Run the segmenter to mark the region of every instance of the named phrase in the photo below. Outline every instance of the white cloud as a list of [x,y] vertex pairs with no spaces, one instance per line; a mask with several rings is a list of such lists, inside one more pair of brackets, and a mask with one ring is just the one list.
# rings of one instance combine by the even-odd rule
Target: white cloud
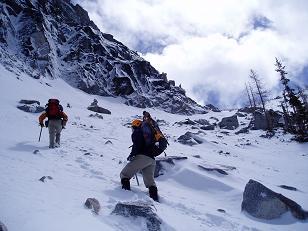
[[[80,3],[89,12],[90,17],[100,28],[104,32],[113,34],[119,40],[133,49],[145,52],[143,56],[159,71],[168,73],[168,77],[175,80],[177,84],[182,84],[183,88],[187,90],[187,94],[199,102],[207,104],[215,95],[218,104],[224,106],[234,105],[242,101],[239,97],[244,87],[244,83],[248,81],[249,70],[254,69],[262,77],[268,88],[273,88],[277,85],[279,78],[275,71],[274,58],[278,57],[283,59],[290,75],[298,73],[308,62],[308,45],[307,41],[308,31],[306,24],[308,20],[308,2],[303,0],[283,0],[278,3],[274,0],[263,1],[259,0],[222,0],[218,1],[206,0],[192,0],[188,1],[172,0],[94,0],[90,1],[80,0],[74,0]],[[270,20],[271,28],[253,28],[253,20],[261,16]]]

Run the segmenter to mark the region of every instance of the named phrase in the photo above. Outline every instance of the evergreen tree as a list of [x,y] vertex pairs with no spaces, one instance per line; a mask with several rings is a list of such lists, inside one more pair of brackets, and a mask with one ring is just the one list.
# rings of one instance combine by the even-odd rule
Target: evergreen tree
[[[300,99],[295,93],[293,89],[289,87],[289,84],[290,80],[286,77],[287,73],[285,70],[285,66],[283,66],[281,62],[276,58],[276,62],[275,66],[277,67],[276,72],[280,73],[280,80],[284,88],[283,91],[283,95],[285,107],[285,113],[288,114],[284,117],[287,118],[288,124],[288,130],[295,133],[299,135],[298,137],[299,139],[304,141],[308,136],[307,132],[308,126],[308,114],[306,109],[304,105],[301,101]],[[293,112],[288,111],[288,104],[292,108]]]

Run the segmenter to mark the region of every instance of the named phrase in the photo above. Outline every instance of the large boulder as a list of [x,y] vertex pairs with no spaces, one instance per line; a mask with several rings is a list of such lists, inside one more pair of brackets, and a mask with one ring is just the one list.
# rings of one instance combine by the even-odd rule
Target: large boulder
[[237,115],[234,115],[230,117],[224,117],[218,124],[220,128],[229,130],[233,130],[237,128],[238,126],[239,128],[239,123],[237,117]]
[[267,128],[267,121],[265,116],[264,113],[263,113],[259,111],[255,111],[253,114],[254,119],[253,122],[253,129],[258,130],[266,130]]
[[253,180],[249,180],[245,187],[244,194],[243,192],[242,210],[246,211],[251,215],[257,218],[264,219],[268,220],[278,218],[283,214],[290,211],[295,218],[302,220],[307,219],[308,215],[308,212],[303,210],[300,205],[288,198],[271,190],[260,183]]
[[160,218],[158,217],[156,213],[154,213],[152,207],[148,204],[141,202],[136,201],[138,202],[121,202],[117,203],[112,213],[112,214],[135,218],[140,217],[145,219],[146,221],[147,230],[152,231],[160,231],[161,229],[160,224],[161,226],[162,222]]
[[33,113],[39,113],[44,111],[45,109],[45,108],[40,106],[40,102],[36,100],[20,100],[19,103],[20,105],[17,106],[17,108],[23,111]]

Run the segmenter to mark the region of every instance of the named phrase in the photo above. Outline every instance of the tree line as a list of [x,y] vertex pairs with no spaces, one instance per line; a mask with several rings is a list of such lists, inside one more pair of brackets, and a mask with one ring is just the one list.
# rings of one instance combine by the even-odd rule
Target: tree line
[[[275,57],[275,71],[280,75],[280,81],[282,89],[280,106],[282,108],[284,124],[284,130],[295,135],[296,140],[303,142],[308,142],[308,110],[307,95],[304,89],[298,87],[297,91],[290,87],[290,80],[286,71],[286,67],[282,63],[282,62]],[[273,109],[269,108],[266,108],[266,102],[268,99],[269,93],[266,89],[264,84],[258,74],[254,70],[250,70],[249,79],[251,80],[245,84],[245,88],[247,95],[250,107],[252,109],[255,121],[256,119],[256,112],[262,113],[265,119],[266,123],[266,130],[271,131],[273,130],[273,119],[272,117],[273,113]]]

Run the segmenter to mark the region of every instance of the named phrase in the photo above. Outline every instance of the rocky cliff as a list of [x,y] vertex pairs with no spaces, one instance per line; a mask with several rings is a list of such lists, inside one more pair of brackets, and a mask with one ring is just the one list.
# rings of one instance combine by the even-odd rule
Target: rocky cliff
[[201,106],[185,95],[185,90],[175,85],[173,80],[168,81],[166,74],[160,73],[148,62],[117,40],[110,34],[103,33],[98,28],[89,18],[88,14],[80,5],[74,5],[68,0],[2,0],[0,4],[0,62],[13,71],[24,71],[28,73],[34,78],[62,78],[71,85],[91,94],[106,96],[120,96],[124,98],[126,104],[141,107],[156,107],[172,113],[185,114],[206,113],[210,108]]

